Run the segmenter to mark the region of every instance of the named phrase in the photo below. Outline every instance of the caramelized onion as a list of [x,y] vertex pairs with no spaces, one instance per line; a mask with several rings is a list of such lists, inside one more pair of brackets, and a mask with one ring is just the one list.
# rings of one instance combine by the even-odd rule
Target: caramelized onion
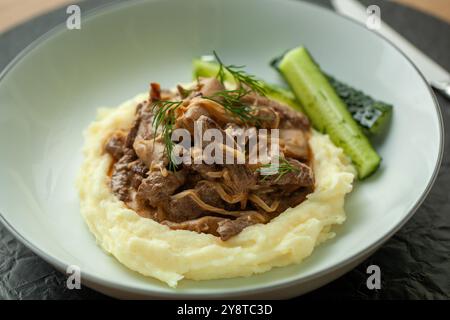
[[270,207],[258,196],[253,194],[249,196],[249,200],[263,209],[264,211],[269,212],[274,212],[278,207],[280,203],[280,201],[278,200],[274,201]]
[[206,180],[202,180],[206,183],[212,186],[217,192],[222,199],[223,200],[231,204],[237,203],[247,198],[247,195],[244,193],[242,193],[234,195],[229,195],[223,188],[220,184],[216,182],[211,182]]
[[196,193],[194,189],[190,189],[181,192],[172,196],[171,199],[175,200],[188,196],[190,196],[193,201],[197,204],[204,210],[224,215],[239,217],[243,215],[256,212],[257,211],[231,211],[216,207],[210,205],[204,202]]

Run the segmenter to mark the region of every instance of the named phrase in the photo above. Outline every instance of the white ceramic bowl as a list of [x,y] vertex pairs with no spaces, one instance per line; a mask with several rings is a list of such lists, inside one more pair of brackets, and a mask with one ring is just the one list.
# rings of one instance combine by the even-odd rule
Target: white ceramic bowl
[[[441,117],[433,95],[420,73],[401,52],[385,40],[352,21],[315,6],[297,1],[239,0],[175,0],[171,1],[132,1],[104,8],[82,16],[82,29],[70,31],[62,26],[45,35],[30,46],[5,69],[0,80],[0,210],[3,222],[18,238],[39,255],[63,271],[68,264],[81,267],[83,283],[106,294],[126,298],[173,298],[262,297],[283,298],[307,292],[336,278],[364,259],[401,227],[418,207],[430,188],[440,163],[443,138]],[[82,131],[95,117],[96,109],[101,106],[115,106],[140,92],[146,91],[149,81],[160,81],[166,88],[191,79],[191,59],[216,49],[227,61],[247,65],[249,71],[271,82],[281,81],[268,64],[272,58],[299,44],[306,45],[323,68],[333,75],[395,106],[394,114],[390,129],[384,140],[376,146],[383,159],[382,167],[373,177],[357,184],[347,203],[348,221],[337,229],[337,237],[320,246],[303,264],[280,268],[252,277],[200,282],[184,281],[175,289],[126,269],[100,249],[81,218],[74,180],[81,161]]]

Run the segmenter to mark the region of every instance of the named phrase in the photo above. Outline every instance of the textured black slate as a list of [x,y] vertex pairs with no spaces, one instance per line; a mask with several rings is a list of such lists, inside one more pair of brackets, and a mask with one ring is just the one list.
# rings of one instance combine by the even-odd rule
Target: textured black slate
[[[446,142],[442,166],[435,184],[427,198],[411,220],[391,239],[373,255],[359,266],[339,279],[315,291],[296,299],[450,299],[450,156],[449,152],[450,134],[450,102],[438,95],[446,128],[445,132]],[[103,299],[108,298],[84,286],[81,290],[68,290],[65,285],[66,278],[52,267],[25,247],[0,224],[0,299]],[[363,0],[365,4],[378,4],[382,10],[382,18],[422,50],[450,71],[450,25],[414,10],[385,1]],[[32,20],[5,33],[0,35],[0,69],[3,69],[12,58],[32,41],[65,19],[65,7]],[[372,264],[379,265],[382,275],[381,290],[368,290],[366,286],[366,267]],[[114,1],[108,0],[92,0],[80,3],[83,11]],[[330,8],[329,0],[310,1]]]

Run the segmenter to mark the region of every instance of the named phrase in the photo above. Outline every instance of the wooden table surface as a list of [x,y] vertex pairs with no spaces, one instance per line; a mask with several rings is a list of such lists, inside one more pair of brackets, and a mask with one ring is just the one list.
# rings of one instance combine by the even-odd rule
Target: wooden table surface
[[[0,33],[5,31],[33,17],[54,9],[60,6],[66,6],[78,1],[70,0],[0,0]],[[450,0],[394,0],[394,1],[411,6],[417,9],[425,11],[438,17],[450,23]]]

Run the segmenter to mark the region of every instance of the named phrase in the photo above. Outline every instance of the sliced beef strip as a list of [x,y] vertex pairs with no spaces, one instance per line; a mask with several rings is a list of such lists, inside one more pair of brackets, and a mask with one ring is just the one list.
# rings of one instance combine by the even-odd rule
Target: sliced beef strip
[[310,131],[310,123],[308,118],[303,114],[298,111],[296,111],[289,107],[278,103],[271,106],[279,115],[280,119],[279,128],[282,129],[300,129],[304,131]]
[[224,180],[224,184],[230,188],[236,194],[244,192],[247,192],[253,188],[257,183],[257,176],[254,171],[244,164],[237,164],[233,165],[226,165],[225,167]]
[[111,178],[111,188],[113,192],[119,199],[120,200],[125,202],[130,200],[129,191],[129,184],[128,182],[130,178],[129,172],[125,170],[115,170]]
[[152,114],[149,106],[147,102],[139,103],[136,110],[136,117],[125,140],[124,148],[129,148],[129,149],[133,148],[133,145],[137,137],[144,138],[148,138],[152,135],[151,124],[152,118]]
[[155,134],[154,129],[152,125],[153,117],[153,113],[150,105],[146,104],[141,110],[140,115],[140,121],[138,130],[134,139],[139,138],[150,140],[153,139],[153,138]]
[[206,216],[196,219],[179,222],[175,222],[168,220],[162,221],[162,224],[166,225],[175,230],[185,230],[194,231],[200,233],[208,233],[220,237],[224,242],[240,232],[245,228],[251,225],[268,222],[268,218],[261,214],[257,213],[250,213],[242,216],[234,220],[220,217],[210,216]]
[[[257,196],[270,207],[275,201],[279,201],[278,207],[272,212],[269,214],[273,217],[284,211],[289,207],[293,207],[305,200],[307,194],[311,193],[314,189],[314,175],[312,169],[305,164],[297,160],[288,158],[287,161],[296,168],[296,170],[281,174],[277,174],[266,176],[259,175],[258,185],[254,189],[253,194]],[[253,204],[254,208],[261,212],[265,212],[257,204]]]
[[201,164],[195,164],[185,165],[182,167],[188,171],[185,183],[183,186],[184,189],[194,189],[199,182],[203,180],[212,181],[216,181],[214,182],[220,181],[223,167],[220,165],[207,165],[203,163]]
[[206,233],[218,236],[220,235],[217,232],[219,222],[228,220],[220,217],[209,216],[205,216],[200,218],[185,221],[181,222],[175,222],[168,220],[162,221],[161,223],[168,226],[174,230],[186,230],[193,231],[199,233]]
[[186,173],[182,171],[178,171],[174,173],[169,171],[167,176],[163,176],[160,170],[150,172],[147,177],[143,179],[137,190],[136,199],[139,204],[143,206],[147,204],[153,207],[157,207],[164,202],[168,201],[170,196],[181,186],[185,183]]
[[126,137],[121,133],[117,133],[113,135],[112,135],[105,145],[105,151],[112,156],[112,158],[116,161],[120,159],[123,156],[124,152],[125,143]]
[[130,148],[132,148],[134,141],[137,135],[138,131],[140,127],[141,122],[141,118],[139,117],[137,117],[134,121],[134,122],[127,136],[126,140],[125,147]]
[[140,104],[136,111],[136,118],[134,123],[127,138],[127,147],[132,147],[134,142],[136,138],[147,139],[152,139],[154,135],[154,130],[152,126],[153,116],[152,105],[146,101],[146,102]]
[[204,211],[189,195],[176,199],[172,199],[166,204],[164,208],[167,214],[168,220],[176,222],[181,222],[189,220],[195,219],[203,215]]
[[241,98],[241,101],[254,105],[258,107],[269,107],[278,113],[279,119],[279,128],[293,129],[291,128],[306,130],[310,130],[310,124],[308,118],[304,115],[298,111],[293,110],[292,108],[276,101],[259,95],[254,93],[251,93]]
[[277,208],[273,212],[267,213],[261,208],[257,204],[252,204],[252,207],[259,212],[265,214],[270,217],[269,221],[270,220],[277,216],[288,208],[296,206],[305,200],[307,195],[314,191],[312,186],[308,187],[298,187],[294,185],[285,185],[281,186],[277,186],[263,187],[254,192],[254,195],[256,195],[270,207],[275,201],[280,200]]
[[153,108],[156,106],[153,104],[161,99],[170,99],[176,96],[174,93],[159,90],[159,85],[152,83],[152,92],[150,95],[150,100],[139,103],[135,111],[136,117],[127,137],[126,144],[127,147],[131,148],[137,138],[145,140],[152,140],[155,135],[154,129],[152,125],[153,119]]
[[235,235],[239,233],[245,228],[251,225],[261,223],[265,223],[269,221],[268,217],[266,215],[254,212],[256,213],[251,213],[243,215],[234,220],[226,219],[219,222],[218,225],[217,232],[222,240],[225,241]]
[[148,173],[148,167],[139,159],[129,164],[129,170],[133,173],[131,176],[130,183],[130,187],[134,189],[135,191],[141,185],[142,181],[146,175],[147,171]]
[[296,168],[295,170],[282,174],[277,173],[273,175],[264,176],[260,179],[259,184],[267,186],[268,185],[276,185],[280,186],[293,185],[297,187],[309,187],[314,185],[314,176],[313,172],[311,168],[305,164],[297,160],[293,159],[286,159],[292,166]]
[[209,205],[220,208],[224,208],[224,203],[220,196],[210,182],[204,180],[197,183],[197,184],[195,188],[196,193],[202,201]]
[[141,176],[145,176],[149,169],[148,168],[142,160],[138,159],[130,164],[129,167],[132,172]]
[[[168,216],[168,219],[172,221],[178,222],[195,219],[203,215],[210,213],[199,205],[189,194],[185,196],[180,198],[175,199],[171,199],[166,207],[166,211]],[[224,208],[224,202],[217,193],[215,189],[206,183],[201,180],[195,187],[194,191],[199,198],[204,202],[209,205],[220,208]]]
[[133,177],[134,173],[129,170],[129,164],[136,160],[136,155],[132,149],[125,149],[124,154],[119,160],[119,161],[114,164],[113,171],[111,178],[111,188],[114,194],[117,195],[120,200],[125,201],[129,201],[130,199],[129,191],[131,178]]
[[126,148],[132,148],[135,140],[138,135],[143,138],[147,138],[152,135],[151,126],[152,117],[152,113],[151,108],[147,100],[143,102],[138,104],[135,113],[136,117],[128,134],[126,140]]
[[301,203],[306,200],[307,195],[313,192],[314,190],[313,186],[309,186],[307,187],[303,187],[291,193],[287,199],[286,204],[290,207],[295,207]]
[[152,107],[147,101],[138,105],[136,112],[136,118],[130,130],[126,140],[126,147],[134,149],[138,157],[150,168],[153,164],[162,167],[168,164],[168,159],[164,152],[165,150],[164,145],[160,139],[155,139],[155,133],[152,124],[153,118]]

